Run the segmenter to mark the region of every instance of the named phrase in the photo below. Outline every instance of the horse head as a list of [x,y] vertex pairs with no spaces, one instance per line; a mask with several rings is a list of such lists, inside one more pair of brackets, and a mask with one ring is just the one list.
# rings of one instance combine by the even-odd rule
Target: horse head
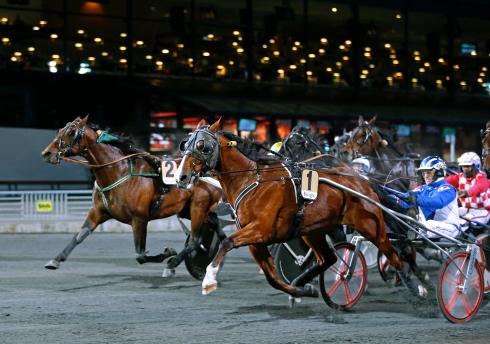
[[335,140],[334,144],[331,146],[330,150],[330,154],[340,158],[340,152],[342,148],[346,145],[350,138],[352,134],[352,131],[345,133],[341,136],[336,137]]
[[347,163],[351,163],[353,159],[361,155],[366,156],[374,155],[379,147],[386,145],[386,141],[382,140],[375,125],[376,117],[375,115],[369,122],[364,120],[362,116],[360,116],[358,121],[359,125],[353,130],[349,139],[345,145],[340,151],[340,158]]
[[88,116],[82,119],[78,117],[73,121],[68,123],[62,128],[58,130],[55,139],[43,150],[42,155],[44,162],[52,164],[59,164],[61,159],[64,157],[81,155],[86,146],[82,142],[86,133]]
[[216,167],[218,161],[220,150],[220,143],[217,133],[221,126],[221,118],[212,125],[207,125],[203,119],[198,125],[198,128],[193,132],[187,141],[182,141],[179,148],[182,152],[183,157],[175,176],[178,186],[183,189],[187,189],[189,185],[194,181],[194,177],[199,176]]
[[486,172],[488,176],[490,173],[490,121],[486,122],[486,126],[485,130],[481,129],[482,145],[482,154],[481,158],[483,163],[482,168],[482,170]]
[[316,140],[317,138],[315,133],[311,132],[311,127],[305,127],[295,126],[289,135],[283,139],[281,148],[278,153],[290,158],[294,161],[300,161],[305,160],[313,156],[322,154],[322,149],[319,145]]

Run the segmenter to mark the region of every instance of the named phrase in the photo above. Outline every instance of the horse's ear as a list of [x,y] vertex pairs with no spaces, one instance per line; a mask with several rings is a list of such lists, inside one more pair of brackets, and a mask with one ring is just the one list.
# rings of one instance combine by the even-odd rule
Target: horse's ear
[[362,125],[364,123],[364,119],[363,119],[362,115],[360,115],[358,121],[359,125]]
[[206,123],[205,119],[203,119],[198,123],[197,128],[199,128],[203,126],[206,126],[207,125],[207,121]]
[[210,130],[213,132],[217,132],[218,130],[222,129],[221,125],[221,121],[222,117],[220,117],[215,123],[210,126]]
[[369,126],[374,126],[374,123],[375,125],[377,115],[375,115],[369,122]]
[[[80,123],[80,127],[81,127],[85,126],[88,120],[89,116],[88,114]],[[80,118],[79,116],[78,118]]]

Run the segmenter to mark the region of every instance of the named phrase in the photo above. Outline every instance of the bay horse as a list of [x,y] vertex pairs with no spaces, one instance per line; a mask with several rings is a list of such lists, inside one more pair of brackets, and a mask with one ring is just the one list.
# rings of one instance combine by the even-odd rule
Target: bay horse
[[[287,137],[283,139],[281,148],[278,152],[283,154],[287,157],[291,157],[295,161],[303,161],[309,159],[310,162],[315,163],[315,167],[337,167],[348,166],[338,158],[331,155],[321,154],[321,149],[318,143],[318,137],[316,133],[311,131],[311,128],[296,126]],[[386,178],[380,173],[369,173],[363,175],[376,193],[379,199],[381,204],[399,213],[407,214],[408,210],[403,208],[398,205],[388,196],[390,194],[382,187],[387,186],[392,190],[400,192],[404,192],[408,191],[406,185],[399,179],[392,177]],[[397,244],[403,259],[407,262],[414,273],[422,283],[427,283],[428,276],[417,264],[411,249],[407,245]],[[393,216],[384,216],[386,224],[391,231],[387,234],[395,237],[405,236],[406,231]],[[347,240],[344,232],[337,230],[330,235],[334,243]],[[345,135],[350,138],[350,133]]]
[[[223,240],[213,261],[208,265],[202,285],[202,295],[208,295],[218,288],[217,275],[220,263],[230,249],[248,246],[253,257],[263,271],[269,284],[294,298],[309,297],[318,297],[319,293],[310,281],[337,261],[335,253],[327,243],[326,235],[335,225],[344,224],[351,226],[382,251],[401,276],[404,282],[414,295],[426,297],[427,291],[422,286],[416,285],[403,270],[403,266],[386,233],[382,210],[374,203],[378,198],[366,181],[352,174],[350,168],[342,167],[315,171],[319,176],[319,184],[315,183],[314,171],[301,170],[299,164],[274,155],[268,155],[270,150],[262,144],[244,139],[222,130],[221,118],[212,125],[205,126],[202,120],[187,142],[180,144],[184,155],[176,175],[179,187],[187,189],[196,176],[201,176],[210,171],[218,180],[228,201],[234,210],[238,231]],[[288,285],[278,277],[268,245],[282,242],[291,237],[301,237],[316,255],[316,263],[305,271]],[[307,200],[297,192],[304,182],[306,187],[318,188],[317,199],[313,201]],[[356,193],[346,192],[346,188]],[[305,172],[305,178],[299,178]]]
[[[311,131],[311,127],[295,126],[292,130],[290,134],[283,139],[281,147],[278,152],[288,158],[296,162],[301,162],[312,158],[316,158],[310,161],[315,164],[316,167],[339,167],[346,166],[341,160],[332,155],[321,153],[324,151],[318,142],[318,137],[316,133]],[[332,238],[332,243],[335,244],[346,240],[346,236],[342,226],[337,226],[337,229],[330,231],[328,235]]]
[[[61,159],[77,162],[81,162],[68,157],[77,156],[84,157],[95,176],[95,184],[92,195],[93,203],[81,228],[62,252],[44,266],[48,269],[58,269],[61,262],[66,260],[75,247],[79,244],[101,224],[111,219],[131,225],[133,233],[136,260],[141,264],[150,262],[159,263],[170,257],[162,277],[169,277],[175,273],[175,269],[196,246],[202,228],[216,230],[220,239],[226,237],[219,226],[216,214],[212,212],[222,195],[221,190],[216,186],[200,181],[190,190],[183,190],[175,185],[165,185],[158,170],[170,162],[161,159],[135,148],[130,138],[116,135],[101,130],[96,126],[87,124],[88,116],[83,119],[79,117],[58,130],[55,138],[42,152],[43,162],[60,165]],[[170,217],[174,215],[191,220],[191,231],[188,244],[179,254],[172,248],[166,247],[162,253],[154,256],[147,255],[146,246],[148,221]]]
[[373,171],[388,176],[393,176],[401,179],[408,189],[414,186],[418,178],[416,170],[416,162],[422,161],[417,154],[410,153],[408,156],[401,153],[396,149],[391,135],[375,126],[376,116],[373,117],[369,122],[364,120],[361,115],[358,120],[358,126],[354,129],[347,143],[340,151],[340,158],[345,162],[350,164],[357,157],[362,156],[370,160]]

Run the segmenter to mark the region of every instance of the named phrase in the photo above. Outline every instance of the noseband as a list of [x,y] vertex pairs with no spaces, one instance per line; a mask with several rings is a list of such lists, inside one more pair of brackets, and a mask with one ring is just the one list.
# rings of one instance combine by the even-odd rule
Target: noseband
[[[86,130],[86,124],[81,129],[74,121],[66,124],[66,125],[61,131],[60,135],[53,141],[58,144],[58,150],[56,156],[59,165],[61,159],[68,154],[72,153],[72,149],[77,143],[80,144],[80,141],[84,135]],[[71,141],[68,143],[63,140],[63,136],[64,137],[71,126],[75,126],[75,133]]]

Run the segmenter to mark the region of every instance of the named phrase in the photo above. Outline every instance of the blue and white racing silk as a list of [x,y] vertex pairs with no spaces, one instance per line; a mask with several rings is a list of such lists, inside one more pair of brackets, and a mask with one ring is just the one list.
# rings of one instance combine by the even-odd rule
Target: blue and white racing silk
[[455,225],[457,228],[459,225],[459,218],[457,198],[457,192],[455,188],[448,183],[442,178],[432,183],[423,185],[416,188],[411,192],[418,197],[417,204],[423,212],[426,220],[433,220],[447,223]]
[[[456,189],[442,178],[438,180],[429,184],[419,186],[412,191],[418,198],[417,203],[425,218],[432,228],[442,231],[443,233],[452,237],[456,236],[460,225],[457,198],[457,193]],[[430,237],[436,237],[432,233],[428,233]]]

